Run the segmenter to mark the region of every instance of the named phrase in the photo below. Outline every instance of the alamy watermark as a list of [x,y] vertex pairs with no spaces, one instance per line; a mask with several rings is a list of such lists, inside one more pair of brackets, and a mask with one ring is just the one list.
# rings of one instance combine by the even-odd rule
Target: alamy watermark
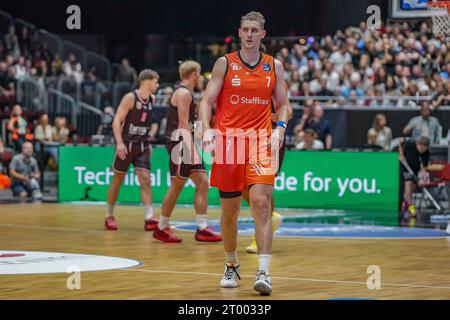
[[371,5],[367,7],[366,13],[370,15],[367,19],[366,23],[368,28],[369,29],[373,30],[374,29],[380,29],[381,27],[381,8],[377,5]]
[[[258,169],[258,175],[273,175],[273,170],[277,171],[279,164],[279,152],[281,141],[280,133],[277,129],[272,130],[264,129],[237,129],[227,128],[225,132],[212,128],[202,131],[202,121],[196,121],[194,125],[194,133],[186,129],[181,128],[174,130],[171,137],[171,142],[179,142],[172,150],[170,156],[171,161],[176,164],[200,164],[203,162],[210,165],[213,161],[217,164],[248,164],[253,166]],[[212,152],[214,156],[213,158],[202,157],[203,151],[208,152]]]
[[367,279],[366,284],[368,289],[371,290],[380,290],[381,288],[381,270],[379,266],[375,265],[371,265],[367,267],[367,274],[371,274],[370,275]]
[[69,15],[66,21],[66,25],[69,30],[81,30],[81,10],[79,6],[75,5],[71,5],[67,7],[66,12]]
[[69,290],[80,290],[81,288],[81,270],[79,266],[75,265],[70,265],[72,266],[68,266],[66,273],[69,274],[69,275],[66,281],[66,288]]

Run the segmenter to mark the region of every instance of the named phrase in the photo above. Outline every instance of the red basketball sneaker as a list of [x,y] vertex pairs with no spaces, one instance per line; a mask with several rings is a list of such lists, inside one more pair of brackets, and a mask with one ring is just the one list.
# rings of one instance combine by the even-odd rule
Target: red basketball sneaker
[[170,227],[164,228],[166,229],[161,230],[156,226],[154,230],[153,235],[154,238],[163,242],[174,243],[179,243],[183,240],[180,238],[175,236],[172,231]]
[[198,228],[195,234],[195,238],[197,241],[204,242],[218,242],[222,241],[222,238],[220,234],[213,232],[213,231],[210,227],[206,227],[208,228],[202,230]]
[[108,230],[113,231],[118,229],[115,219],[113,216],[112,216],[105,218],[105,226],[106,230]]
[[159,218],[157,217],[152,217],[151,219],[147,220],[145,220],[145,224],[144,227],[146,231],[154,231],[157,226],[159,222]]

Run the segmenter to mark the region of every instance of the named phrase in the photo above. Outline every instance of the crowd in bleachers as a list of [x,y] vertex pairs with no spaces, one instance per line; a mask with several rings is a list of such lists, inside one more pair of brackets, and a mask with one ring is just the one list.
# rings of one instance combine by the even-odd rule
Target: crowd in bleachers
[[[340,96],[340,99],[323,99],[327,106],[338,106],[343,103],[363,106],[376,105],[405,106],[417,106],[419,102],[413,99],[391,98],[402,96],[431,97],[433,109],[450,104],[450,48],[444,37],[437,38],[433,35],[431,26],[425,22],[414,28],[406,22],[387,25],[378,30],[368,28],[365,22],[361,22],[358,27],[350,27],[343,31],[339,30],[333,35],[305,40],[290,47],[282,47],[275,56],[284,63],[285,75],[291,97],[302,96]],[[366,99],[367,95],[378,99]]]

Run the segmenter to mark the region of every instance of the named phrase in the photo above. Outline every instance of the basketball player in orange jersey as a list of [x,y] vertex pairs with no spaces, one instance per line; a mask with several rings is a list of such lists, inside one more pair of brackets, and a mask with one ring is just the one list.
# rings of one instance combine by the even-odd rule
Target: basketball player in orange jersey
[[[283,142],[288,114],[287,96],[283,86],[284,82],[284,72],[282,63],[259,51],[260,43],[265,34],[264,25],[264,17],[259,12],[250,12],[241,18],[239,33],[241,41],[241,49],[218,59],[213,68],[212,77],[207,86],[205,94],[199,106],[199,114],[204,132],[203,136],[205,148],[214,150],[214,158],[211,174],[211,185],[219,189],[221,208],[221,229],[226,257],[225,271],[220,283],[223,288],[238,287],[239,265],[236,249],[237,245],[237,221],[240,210],[243,189],[249,188],[250,207],[255,223],[259,265],[256,274],[254,289],[263,294],[272,294],[272,285],[270,275],[270,266],[272,243],[271,206],[275,169],[273,163],[264,158],[264,153],[271,152],[266,139],[276,142],[276,148],[280,148]],[[211,132],[210,125],[212,106],[214,102],[218,103],[215,119],[216,138]],[[271,120],[271,99],[276,107],[275,115],[278,120],[276,129],[272,131]],[[242,131],[251,133],[256,132],[258,143],[255,151],[253,138],[249,138],[248,147],[246,134],[242,135]],[[241,139],[245,139],[243,155]]]
[[[213,232],[207,225],[207,215],[206,217],[209,185],[208,179],[204,165],[194,143],[194,125],[197,118],[197,109],[194,100],[193,92],[200,78],[201,67],[200,64],[194,61],[184,61],[179,68],[180,82],[176,84],[169,102],[170,103],[167,117],[166,132],[166,145],[169,155],[171,179],[171,184],[165,195],[161,208],[160,221],[153,234],[154,238],[164,242],[179,243],[182,239],[174,235],[169,224],[169,220],[178,198],[188,178],[192,180],[197,188],[194,197],[194,205],[197,216],[197,230],[195,234],[196,241],[213,242],[218,242],[222,240],[221,236]],[[195,160],[193,156],[184,161],[183,156],[189,155],[193,155],[194,151],[197,156]]]
[[141,198],[144,207],[145,219],[144,229],[148,231],[154,230],[159,222],[157,218],[153,216],[152,197],[150,181],[150,164],[149,159],[151,151],[150,149],[149,134],[152,122],[152,94],[155,94],[159,86],[159,76],[154,70],[146,69],[141,72],[138,77],[139,87],[138,89],[128,93],[123,97],[118,107],[112,126],[116,144],[115,156],[113,166],[114,175],[108,190],[107,199],[107,213],[104,227],[108,230],[118,230],[114,215],[114,207],[122,184],[129,167],[132,162],[140,184]]

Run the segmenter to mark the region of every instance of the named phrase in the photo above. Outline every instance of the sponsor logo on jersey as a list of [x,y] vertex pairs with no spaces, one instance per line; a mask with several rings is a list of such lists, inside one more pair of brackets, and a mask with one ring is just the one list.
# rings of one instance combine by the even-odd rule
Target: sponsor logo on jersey
[[237,63],[231,63],[232,72],[233,71],[238,71],[242,69],[241,65]]
[[230,103],[234,105],[239,104],[237,103],[244,104],[250,104],[263,105],[267,105],[271,102],[270,101],[266,99],[262,99],[259,97],[241,97],[238,95],[232,95],[230,98]]
[[235,105],[239,103],[240,97],[237,95],[232,95],[230,98],[230,100],[231,104]]
[[232,86],[240,86],[241,84],[241,79],[239,78],[233,78],[232,81]]
[[140,126],[136,126],[132,124],[130,124],[129,130],[129,134],[134,135],[146,135],[147,133],[147,127]]
[[136,109],[138,110],[142,109],[143,106],[141,102],[136,102]]
[[271,67],[270,64],[262,64],[263,70],[264,71],[268,72],[271,71]]

